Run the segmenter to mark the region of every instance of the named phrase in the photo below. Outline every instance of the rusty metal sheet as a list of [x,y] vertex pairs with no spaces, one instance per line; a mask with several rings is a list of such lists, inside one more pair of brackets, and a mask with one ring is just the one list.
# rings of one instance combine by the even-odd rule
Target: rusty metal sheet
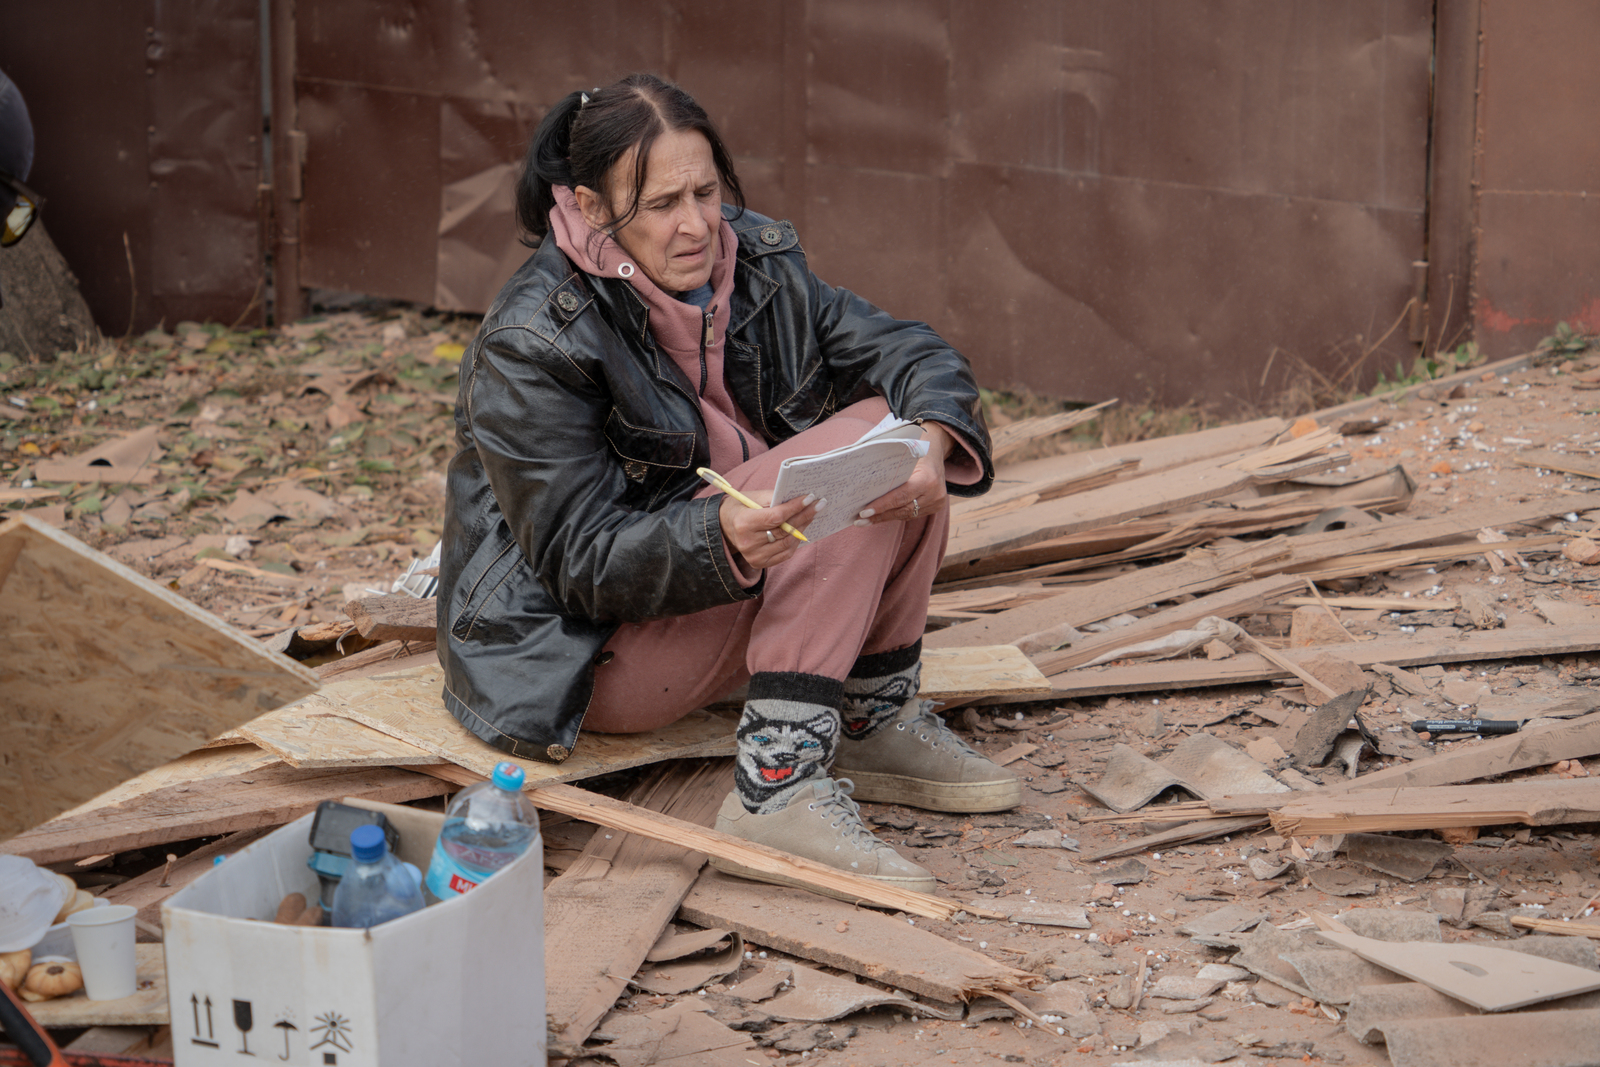
[[1553,0],[1537,5],[1485,2],[1481,4],[1482,49],[1479,82],[1480,180],[1474,311],[1480,345],[1492,359],[1530,350],[1562,320],[1586,332],[1600,332],[1600,249],[1591,237],[1597,232],[1596,175],[1600,173],[1600,146],[1587,134],[1600,93],[1600,73],[1593,64],[1564,62],[1561,57],[1589,55],[1600,42],[1600,10],[1581,0]]
[[112,335],[186,318],[233,320],[246,308],[261,272],[256,218],[260,120],[259,8],[255,0],[210,0],[181,7],[144,2],[36,6],[28,12],[26,32],[0,34],[0,64],[24,91],[36,129],[36,163],[30,183],[46,197],[50,234],[76,274],[99,327]]
[[483,310],[530,252],[511,236],[517,234],[513,187],[521,165],[505,161],[519,159],[528,134],[527,117],[512,105],[447,97],[441,103],[441,201],[438,228],[435,306],[447,310]]
[[302,284],[426,303],[434,299],[440,193],[440,144],[439,103],[435,97],[404,91],[303,81],[299,103],[300,128],[308,135],[301,214]]
[[[251,306],[263,277],[257,188],[262,179],[261,118],[260,8],[250,0],[214,0],[179,11],[164,5],[145,39],[151,122],[149,140],[150,287],[157,306],[174,322],[181,318],[214,318],[232,324]],[[255,300],[253,321],[263,321],[264,300]]]
[[[971,165],[958,167],[951,199],[972,209],[951,214],[951,339],[973,355],[983,379],[995,386],[1024,383],[1045,393],[1099,400],[1116,394],[1176,403],[1190,398],[1226,406],[1266,400],[1306,371],[1304,364],[1356,358],[1383,334],[1410,294],[1410,258],[1423,239],[1421,213],[1288,198],[1268,199],[1163,183],[1081,178],[1044,172]],[[1040,205],[1048,205],[1049,226],[1037,224]]]

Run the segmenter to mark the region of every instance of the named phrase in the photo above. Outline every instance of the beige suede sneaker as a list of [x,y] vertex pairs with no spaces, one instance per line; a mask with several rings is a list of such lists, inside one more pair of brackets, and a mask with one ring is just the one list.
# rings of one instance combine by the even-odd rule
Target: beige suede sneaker
[[[861,822],[858,806],[850,797],[852,782],[822,777],[806,784],[784,810],[764,816],[746,811],[736,792],[730,792],[719,811],[715,826],[718,831],[771,847],[844,871],[878,880],[904,890],[928,893],[934,890],[937,882],[927,870],[902,858],[890,846],[878,840]],[[804,886],[797,880],[754,870],[724,858],[712,857],[709,865],[720,871],[748,879],[782,885]]]
[[893,723],[863,741],[842,740],[832,773],[855,782],[855,796],[861,800],[903,804],[940,812],[975,813],[1000,811],[1021,805],[1021,785],[1016,775],[978,753],[956,736],[933,710],[932,701],[908,701]]

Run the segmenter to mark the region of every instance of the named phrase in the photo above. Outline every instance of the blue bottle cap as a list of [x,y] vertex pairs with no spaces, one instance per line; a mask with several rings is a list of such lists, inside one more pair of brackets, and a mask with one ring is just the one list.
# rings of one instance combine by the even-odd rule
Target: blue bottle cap
[[499,788],[515,791],[521,791],[525,781],[525,772],[521,767],[508,761],[502,761],[493,768],[492,781]]
[[373,823],[355,828],[350,835],[352,854],[357,862],[368,863],[376,861],[384,855],[387,849],[387,842],[381,828]]

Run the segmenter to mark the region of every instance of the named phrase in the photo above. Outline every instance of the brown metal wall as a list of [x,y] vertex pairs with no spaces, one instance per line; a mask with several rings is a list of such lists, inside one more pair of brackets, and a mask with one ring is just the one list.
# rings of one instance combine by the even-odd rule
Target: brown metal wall
[[1539,3],[1481,0],[1482,42],[1479,68],[1477,237],[1474,306],[1478,341],[1492,357],[1529,351],[1562,320],[1591,333],[1600,332],[1600,197],[1600,169],[1600,141],[1594,134],[1595,115],[1600,111],[1600,68],[1592,59],[1600,45],[1600,6],[1585,0],[1543,0]]
[[527,129],[551,100],[634,69],[653,69],[688,86],[723,126],[756,209],[796,220],[819,275],[865,294],[897,314],[930,320],[971,355],[985,381],[1093,400],[1112,395],[1219,404],[1268,398],[1312,365],[1331,377],[1385,338],[1366,370],[1410,356],[1404,311],[1416,288],[1411,262],[1423,258],[1432,5],[1428,0],[1218,0],[1177,4],[1146,0],[810,0],[776,3],[615,0],[531,8],[524,0],[470,0],[422,5],[393,0],[295,0],[300,127],[309,135],[302,210],[303,282],[481,311],[523,253],[512,237],[509,186]]
[[257,0],[196,0],[174,5],[148,0],[89,0],[81,3],[29,5],[0,32],[0,65],[24,93],[36,130],[36,161],[29,184],[46,197],[50,233],[79,278],[98,325],[112,335],[185,319],[234,321],[246,312],[262,278],[258,203],[261,151],[259,8]]

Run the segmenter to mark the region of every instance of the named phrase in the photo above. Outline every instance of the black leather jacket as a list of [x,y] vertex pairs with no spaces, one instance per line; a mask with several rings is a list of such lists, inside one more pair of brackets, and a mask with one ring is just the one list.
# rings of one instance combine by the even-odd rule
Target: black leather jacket
[[[743,588],[729,567],[718,516],[721,495],[693,499],[709,449],[695,388],[651,338],[646,305],[626,281],[585,275],[548,239],[502,289],[462,361],[455,419],[458,451],[449,465],[438,604],[439,656],[445,671],[444,699],[451,712],[478,737],[515,756],[559,763],[571,753],[592,694],[594,662],[620,622],[692,613],[760,595],[763,584]],[[732,220],[739,244],[724,360],[730,394],[769,443],[787,439],[854,401],[881,394],[902,419],[932,419],[959,430],[982,455],[982,480],[949,491],[971,496],[986,490],[994,475],[976,385],[966,360],[925,324],[897,320],[846,290],[829,287],[810,272],[792,225],[747,212]]]

